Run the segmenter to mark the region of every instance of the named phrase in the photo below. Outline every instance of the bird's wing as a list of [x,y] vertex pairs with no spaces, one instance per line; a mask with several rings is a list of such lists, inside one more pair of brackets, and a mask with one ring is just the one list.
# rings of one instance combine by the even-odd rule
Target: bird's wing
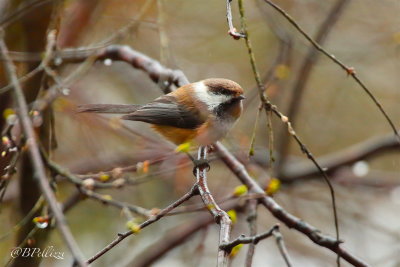
[[122,119],[140,121],[158,125],[165,125],[179,128],[188,129],[194,129],[200,126],[205,120],[200,114],[185,108],[177,102],[175,97],[170,95],[166,95],[156,99],[152,102],[143,106],[134,112],[126,115],[122,116]]

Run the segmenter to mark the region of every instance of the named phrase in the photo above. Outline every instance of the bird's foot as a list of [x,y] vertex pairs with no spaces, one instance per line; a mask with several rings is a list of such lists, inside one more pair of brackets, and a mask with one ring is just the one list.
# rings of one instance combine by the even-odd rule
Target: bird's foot
[[193,161],[195,166],[194,165],[193,172],[193,173],[196,177],[197,173],[197,169],[199,169],[201,171],[205,170],[207,171],[211,170],[210,169],[209,161],[206,159],[197,159]]

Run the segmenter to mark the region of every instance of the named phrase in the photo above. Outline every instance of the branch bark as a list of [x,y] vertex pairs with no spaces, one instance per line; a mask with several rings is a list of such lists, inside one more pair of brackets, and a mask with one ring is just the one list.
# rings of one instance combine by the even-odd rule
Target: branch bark
[[[314,47],[310,47],[306,56],[299,69],[294,86],[293,87],[291,98],[287,115],[291,120],[293,126],[295,126],[298,113],[302,99],[303,93],[313,70],[313,68],[318,58],[318,51]],[[315,36],[315,41],[320,44],[324,43],[333,27],[349,2],[349,0],[338,0],[331,9],[327,17],[321,24]],[[290,139],[285,133],[280,140],[278,151],[279,155],[280,155],[277,167],[278,175],[284,170],[283,166],[288,154]]]
[[[335,238],[322,234],[318,229],[294,216],[286,211],[270,197],[266,196],[259,201],[264,206],[279,220],[290,228],[293,228],[307,236],[315,243],[320,246],[325,247],[337,254],[354,266],[367,266],[369,265],[339,245]],[[156,82],[161,78],[161,74],[165,74],[169,81],[173,81],[174,85],[181,86],[189,82],[181,71],[177,71],[165,68],[158,62],[126,46],[113,46],[102,50],[97,54],[104,58],[111,57],[115,60],[127,61],[134,67],[142,70],[149,74],[150,78]],[[246,185],[252,193],[264,194],[262,188],[251,178],[242,164],[220,143],[213,145],[218,152],[222,161],[226,164],[242,183]],[[70,57],[77,61],[82,61],[86,59],[86,55],[76,54]]]
[[57,226],[65,242],[72,254],[76,263],[80,266],[86,266],[81,252],[66,222],[65,217],[59,206],[47,179],[43,162],[40,153],[31,121],[28,114],[29,114],[28,107],[24,97],[23,91],[18,81],[15,66],[8,55],[8,50],[2,37],[0,40],[0,48],[5,60],[4,64],[10,81],[13,85],[14,89],[14,95],[15,101],[18,107],[18,115],[22,125],[28,147],[29,147],[29,153],[34,169],[35,169],[37,181],[48,204],[56,219]]
[[[229,255],[229,251],[221,247],[221,243],[222,244],[229,242],[231,230],[232,222],[226,212],[219,207],[211,193],[208,188],[207,181],[207,175],[206,177],[207,170],[206,168],[196,167],[196,174],[198,190],[204,204],[207,208],[213,217],[216,223],[220,225],[220,233],[218,254],[217,267],[223,267],[228,266]],[[198,160],[207,160],[207,147],[200,147],[198,153]]]

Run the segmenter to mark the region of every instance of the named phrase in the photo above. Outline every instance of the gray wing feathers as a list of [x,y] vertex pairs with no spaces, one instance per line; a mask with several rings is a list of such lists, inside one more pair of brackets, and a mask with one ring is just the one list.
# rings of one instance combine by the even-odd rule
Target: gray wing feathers
[[204,122],[199,115],[192,111],[185,109],[180,105],[176,101],[174,97],[168,96],[163,96],[133,112],[133,113],[122,116],[122,119],[138,121],[141,121],[158,125],[164,125],[171,126],[179,128],[192,129],[196,128]]

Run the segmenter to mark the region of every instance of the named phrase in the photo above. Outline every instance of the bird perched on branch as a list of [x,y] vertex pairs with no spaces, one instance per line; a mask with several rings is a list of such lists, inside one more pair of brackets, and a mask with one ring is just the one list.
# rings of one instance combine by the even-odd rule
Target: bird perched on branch
[[91,112],[100,113],[123,114],[122,119],[149,123],[154,130],[170,141],[178,145],[185,143],[192,143],[197,145],[206,146],[214,143],[224,137],[242,113],[242,100],[244,99],[243,90],[239,84],[228,79],[212,78],[185,85],[166,95],[162,96],[147,104],[143,105],[130,104],[126,105],[102,104],[89,104],[83,105],[78,108],[78,112]]

